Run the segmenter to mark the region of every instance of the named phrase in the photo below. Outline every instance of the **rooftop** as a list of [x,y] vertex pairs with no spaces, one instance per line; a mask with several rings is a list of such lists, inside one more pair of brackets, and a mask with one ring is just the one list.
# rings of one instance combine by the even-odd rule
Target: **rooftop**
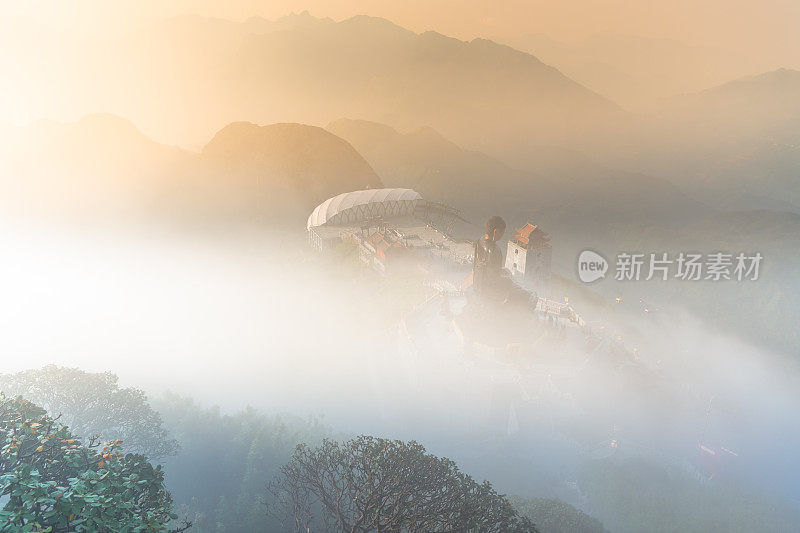
[[421,200],[422,196],[417,192],[411,189],[395,188],[385,188],[381,189],[369,189],[349,192],[338,195],[328,199],[316,207],[309,217],[307,223],[307,229],[319,226],[345,224],[362,221],[408,215],[412,213],[417,201]]
[[544,232],[535,225],[527,222],[526,225],[516,230],[513,240],[519,244],[526,247],[533,243],[540,243],[547,244],[550,240],[549,235]]

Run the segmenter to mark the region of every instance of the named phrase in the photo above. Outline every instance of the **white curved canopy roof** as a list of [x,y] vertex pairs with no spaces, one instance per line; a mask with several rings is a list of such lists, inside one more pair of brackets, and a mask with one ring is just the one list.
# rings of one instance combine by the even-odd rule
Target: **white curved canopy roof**
[[333,225],[363,220],[376,217],[401,216],[413,213],[416,202],[422,199],[421,195],[412,189],[394,188],[386,188],[382,189],[368,189],[344,193],[328,199],[314,209],[308,219],[307,228],[329,224]]

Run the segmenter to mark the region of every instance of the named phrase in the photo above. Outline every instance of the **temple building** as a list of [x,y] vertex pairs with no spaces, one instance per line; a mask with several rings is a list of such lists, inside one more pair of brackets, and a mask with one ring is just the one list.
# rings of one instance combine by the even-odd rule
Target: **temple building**
[[512,278],[521,285],[532,290],[541,298],[549,298],[551,277],[551,258],[552,252],[549,235],[544,232],[535,225],[528,223],[523,227],[517,230],[508,243],[505,267],[511,274]]

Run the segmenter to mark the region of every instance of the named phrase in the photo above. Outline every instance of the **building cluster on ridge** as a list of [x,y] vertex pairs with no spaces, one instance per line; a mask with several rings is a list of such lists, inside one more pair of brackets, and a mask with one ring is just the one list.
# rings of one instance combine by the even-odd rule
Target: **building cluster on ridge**
[[[452,272],[455,277],[471,268],[475,248],[472,242],[453,238],[450,233],[454,221],[460,218],[460,212],[446,205],[425,201],[419,193],[411,189],[371,189],[344,193],[329,199],[317,206],[308,218],[307,227],[309,243],[320,252],[331,250],[345,242],[355,246],[361,263],[384,275],[414,265]],[[535,225],[528,223],[514,233],[508,244],[505,268],[516,283],[541,297],[548,297],[550,292],[551,250],[550,237]],[[460,283],[453,278],[452,283],[457,287]]]

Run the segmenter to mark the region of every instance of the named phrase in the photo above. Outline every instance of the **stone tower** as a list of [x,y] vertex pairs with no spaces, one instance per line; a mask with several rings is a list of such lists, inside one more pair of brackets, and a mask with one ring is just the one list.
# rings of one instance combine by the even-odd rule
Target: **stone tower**
[[505,268],[511,273],[513,279],[523,286],[531,289],[540,297],[549,297],[550,293],[551,271],[551,258],[552,252],[549,236],[535,225],[528,223],[523,227],[517,230],[508,243]]

